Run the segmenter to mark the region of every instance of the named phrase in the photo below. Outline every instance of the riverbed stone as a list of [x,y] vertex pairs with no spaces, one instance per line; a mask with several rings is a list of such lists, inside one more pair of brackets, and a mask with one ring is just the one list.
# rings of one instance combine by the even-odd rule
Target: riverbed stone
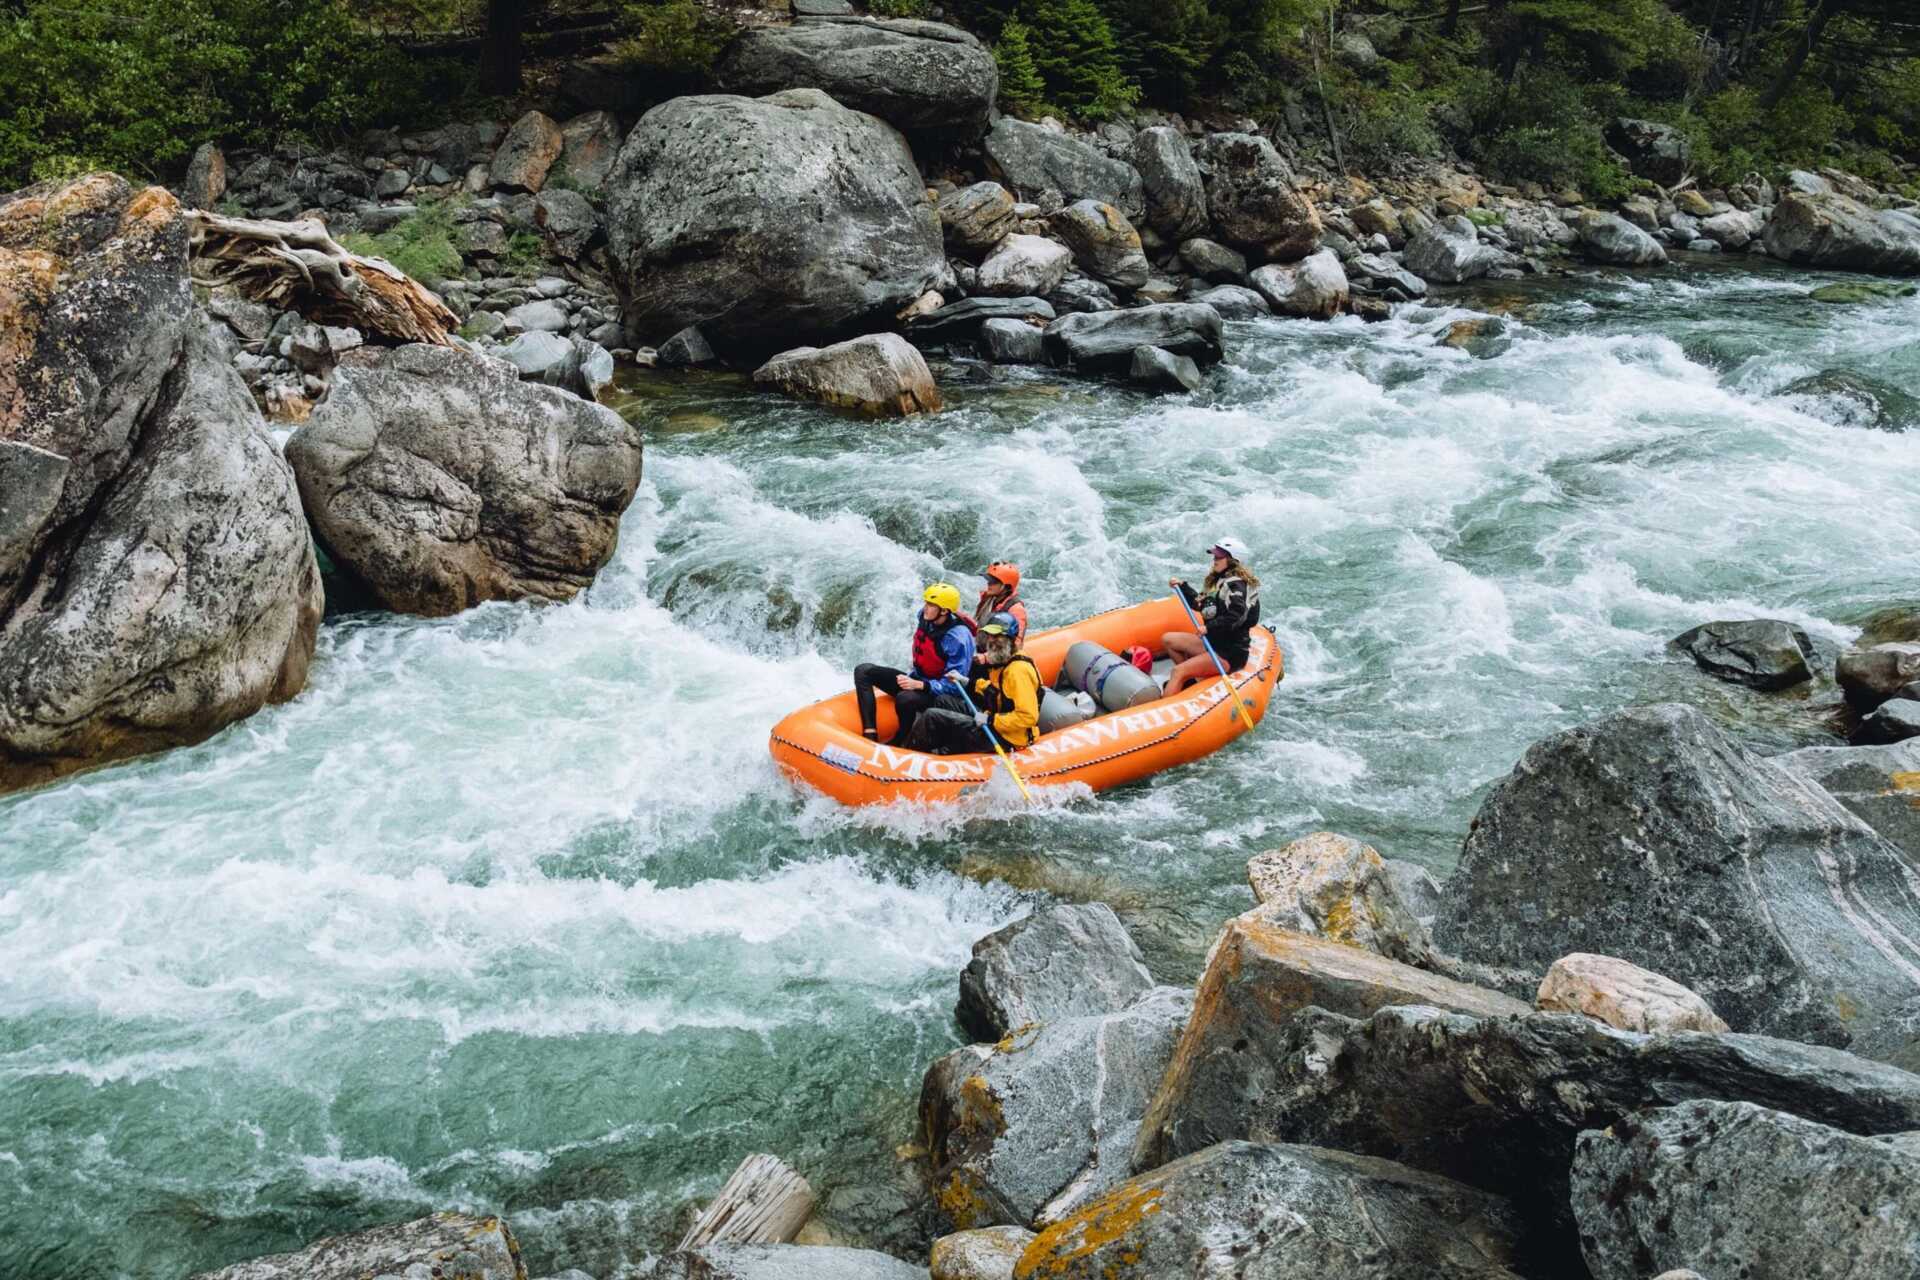
[[1896,846],[1911,863],[1920,868],[1920,741],[1911,740],[1886,746],[1811,747],[1772,757],[1772,762],[1824,788],[1850,811]]
[[1171,353],[1155,346],[1143,345],[1134,348],[1127,372],[1128,379],[1133,383],[1163,391],[1184,392],[1197,391],[1204,383],[1204,375],[1192,359]]
[[953,1233],[934,1240],[930,1263],[931,1280],[1013,1280],[1016,1266],[1025,1250],[1035,1237],[1035,1233],[1022,1227],[1003,1225]]
[[186,207],[210,210],[216,209],[226,193],[228,178],[226,159],[222,150],[213,142],[204,142],[193,152],[182,184],[181,198]]
[[1034,200],[1047,191],[1057,192],[1067,202],[1088,198],[1117,206],[1130,220],[1145,216],[1145,199],[1141,175],[1131,164],[1107,156],[1080,139],[1004,115],[994,123],[982,146],[993,175],[1023,200]]
[[1740,210],[1729,210],[1701,220],[1701,230],[1704,236],[1714,241],[1727,251],[1736,252],[1744,250],[1760,236],[1762,229],[1761,221],[1751,212]]
[[928,1280],[928,1270],[877,1251],[828,1245],[767,1244],[710,1244],[697,1249],[668,1254],[648,1276],[648,1280]]
[[688,326],[676,332],[659,345],[656,352],[656,363],[660,368],[696,367],[718,363],[720,359],[698,326]]
[[1847,702],[1858,712],[1867,713],[1891,698],[1905,696],[1903,691],[1920,683],[1920,642],[1889,642],[1842,653],[1836,661],[1836,679]]
[[1920,944],[1920,894],[1899,851],[1818,787],[1746,751],[1693,708],[1669,704],[1627,710],[1535,742],[1509,777],[1494,785],[1467,837],[1434,931],[1438,946],[1471,961],[1543,972],[1556,958],[1577,950],[1616,956],[1663,974],[1700,993],[1734,1028],[1844,1046],[1851,1031],[1920,993],[1920,971],[1911,957]]
[[1259,1277],[1263,1280],[1403,1280],[1416,1276],[1450,1280],[1519,1280],[1514,1265],[1525,1230],[1509,1203],[1468,1186],[1378,1159],[1303,1146],[1228,1141],[1132,1179],[1040,1234],[1022,1257],[1016,1276],[1100,1280],[1116,1277]]
[[1292,264],[1269,264],[1251,272],[1250,282],[1268,300],[1276,314],[1315,319],[1329,319],[1345,310],[1349,297],[1349,282],[1338,257],[1331,250],[1321,249]]
[[1804,629],[1780,620],[1712,621],[1679,634],[1669,642],[1670,648],[1689,655],[1701,670],[1717,678],[1767,691],[1783,689],[1812,679],[1809,660],[1815,649]]
[[1920,426],[1920,398],[1885,380],[1855,370],[1830,368],[1794,380],[1777,393],[1780,398],[1797,408],[1834,425],[1898,432]]
[[599,232],[600,219],[591,202],[578,191],[562,188],[550,188],[540,194],[535,204],[533,218],[535,226],[544,232],[550,245],[564,259],[575,262],[585,254]]
[[1080,200],[1049,217],[1049,229],[1070,248],[1077,263],[1088,275],[1119,288],[1136,289],[1148,282],[1149,268],[1138,233],[1123,213],[1112,205],[1094,200]]
[[1412,906],[1404,902],[1383,858],[1371,847],[1350,837],[1331,832],[1317,832],[1258,855],[1247,863],[1247,879],[1260,906],[1259,917],[1279,927],[1368,950],[1409,965],[1423,965],[1431,958],[1431,943]]
[[542,189],[553,166],[563,152],[566,139],[561,127],[543,112],[532,110],[522,115],[509,130],[495,152],[490,169],[491,185],[497,189],[537,193]]
[[990,251],[1011,233],[1017,223],[1012,195],[998,183],[982,181],[943,195],[937,203],[946,245],[970,257],[977,257]]
[[924,347],[941,347],[956,342],[974,342],[979,338],[986,322],[998,319],[1018,322],[1032,327],[1034,322],[1045,323],[1055,318],[1054,308],[1041,297],[971,297],[947,304],[931,312],[910,319],[905,326],[909,340]]
[[553,175],[563,178],[574,187],[589,191],[601,191],[612,173],[624,135],[619,119],[611,111],[596,109],[572,117],[561,127],[562,151],[552,170]]
[[1585,1260],[1594,1280],[1636,1280],[1666,1267],[1691,1266],[1706,1275],[1771,1280],[1875,1280],[1920,1274],[1920,1145],[1862,1137],[1746,1102],[1689,1101],[1581,1135],[1573,1164],[1571,1194]]
[[1698,994],[1665,977],[1613,957],[1576,953],[1555,961],[1540,984],[1535,1003],[1540,1010],[1577,1013],[1622,1030],[1652,1033],[1679,1031],[1724,1032],[1730,1028]]
[[1361,254],[1345,262],[1343,268],[1353,288],[1380,295],[1390,301],[1412,301],[1426,296],[1428,289],[1426,281],[1391,257],[1377,254]]
[[1213,240],[1196,237],[1183,241],[1178,248],[1181,259],[1192,272],[1203,279],[1216,284],[1239,284],[1246,279],[1248,264],[1244,255]]
[[985,1041],[997,1040],[1030,1023],[1117,1012],[1154,987],[1138,947],[1106,903],[1056,905],[1035,912],[979,939],[960,978],[957,1019],[970,1033]]
[[1608,144],[1626,158],[1634,174],[1671,188],[1686,177],[1691,160],[1690,145],[1684,135],[1674,127],[1660,122],[1618,116],[1605,127],[1605,138]]
[[94,174],[0,195],[0,408],[0,791],[32,785],[102,762],[194,742],[304,688],[322,606],[320,580],[293,480],[229,354],[229,337],[195,307],[188,283],[188,217],[176,198],[158,186],[138,189],[113,174]]
[[1015,232],[1002,239],[980,265],[977,286],[980,293],[1009,297],[1044,296],[1052,292],[1063,280],[1073,261],[1073,254],[1066,246],[1048,238]]
[[1409,243],[1403,256],[1404,267],[1425,280],[1443,283],[1461,283],[1481,277],[1505,260],[1498,248],[1480,242],[1477,230],[1464,216],[1447,218],[1415,235]]
[[1664,264],[1667,260],[1665,249],[1649,234],[1618,215],[1601,211],[1590,211],[1582,216],[1575,225],[1582,253],[1591,260],[1605,264],[1623,266],[1644,266]]
[[1873,210],[1842,194],[1787,194],[1776,204],[1763,232],[1763,241],[1770,256],[1799,265],[1899,275],[1920,274],[1920,218],[1905,210]]
[[753,373],[754,382],[772,385],[787,394],[874,416],[903,416],[939,412],[944,404],[922,354],[898,333],[866,335],[822,348],[801,347],[775,355]]
[[1169,243],[1178,243],[1208,229],[1208,213],[1204,181],[1186,136],[1179,130],[1165,125],[1149,127],[1136,133],[1129,144],[1129,156],[1143,183],[1147,224]]
[[1266,299],[1254,290],[1236,285],[1220,285],[1191,297],[1190,301],[1211,307],[1225,320],[1249,320],[1272,315],[1272,310]]
[[979,343],[987,359],[998,364],[1038,365],[1046,362],[1043,334],[1040,328],[1023,320],[997,318],[986,321],[979,326]]
[[1089,371],[1123,373],[1131,367],[1135,346],[1153,346],[1191,359],[1203,367],[1218,362],[1222,355],[1220,315],[1209,307],[1192,303],[1165,303],[1121,311],[1066,314],[1050,324],[1044,333],[1051,361]]
[[968,32],[946,24],[914,19],[847,18],[801,22],[786,26],[747,26],[725,47],[713,70],[716,83],[723,91],[755,97],[800,87],[822,91],[847,108],[874,116],[905,132],[933,132],[971,141],[985,131],[998,87],[998,72],[992,55]]
[[[868,323],[883,322],[947,277],[939,219],[902,135],[871,116],[848,110],[817,90],[797,89],[755,99],[720,94],[675,98],[649,111],[626,139],[610,184],[608,239],[625,303],[623,318],[636,345],[652,345],[686,325],[697,324],[721,353],[759,357],[803,343],[836,340]],[[727,155],[734,162],[716,170],[714,156]]]
[[1886,701],[1864,718],[1851,736],[1850,741],[1857,745],[1886,745],[1920,737],[1920,698],[1901,697]]
[[1293,262],[1305,257],[1317,248],[1323,227],[1316,208],[1299,189],[1292,171],[1267,138],[1247,133],[1222,133],[1209,136],[1201,148],[1200,161],[1205,180],[1209,214],[1218,239],[1271,262]]
[[1183,988],[1152,988],[1120,1012],[1028,1024],[992,1045],[975,1044],[946,1055],[931,1066],[922,1085],[921,1114],[928,1140],[930,1182],[939,1211],[958,1229],[995,1225],[1039,1226],[1058,1219],[1126,1178],[1140,1121],[1193,1005],[1193,993]]
[[614,550],[619,519],[634,495],[642,472],[639,430],[609,410],[560,389],[519,380],[512,365],[446,347],[412,345],[393,349],[378,364],[336,370],[332,391],[286,446],[315,535],[335,565],[359,579],[386,609],[438,617],[493,599],[569,599],[589,584]]
[[504,1219],[443,1211],[424,1218],[321,1239],[298,1251],[256,1258],[194,1276],[191,1280],[364,1280],[368,1277],[403,1276],[410,1280],[416,1272],[457,1280],[524,1280],[518,1243]]

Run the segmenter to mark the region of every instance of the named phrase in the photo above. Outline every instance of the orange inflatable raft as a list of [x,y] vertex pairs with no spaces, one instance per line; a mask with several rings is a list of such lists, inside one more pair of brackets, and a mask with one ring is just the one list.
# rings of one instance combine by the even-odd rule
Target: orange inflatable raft
[[[1272,633],[1258,626],[1251,632],[1248,662],[1228,674],[1234,697],[1217,675],[1179,693],[1044,734],[1011,756],[1028,787],[1082,783],[1095,790],[1123,785],[1211,754],[1258,723],[1283,672],[1283,659]],[[1001,765],[992,753],[937,756],[870,742],[862,736],[855,695],[851,690],[791,713],[772,730],[769,749],[781,770],[844,804],[855,805],[953,800],[989,782]],[[1031,634],[1024,648],[1049,686],[1057,679],[1071,645],[1091,640],[1117,653],[1136,643],[1158,652],[1164,632],[1193,630],[1177,598],[1171,596],[1100,614],[1073,625]],[[878,728],[883,741],[897,729],[891,698],[878,698]],[[1234,698],[1247,703],[1245,717],[1233,714]]]

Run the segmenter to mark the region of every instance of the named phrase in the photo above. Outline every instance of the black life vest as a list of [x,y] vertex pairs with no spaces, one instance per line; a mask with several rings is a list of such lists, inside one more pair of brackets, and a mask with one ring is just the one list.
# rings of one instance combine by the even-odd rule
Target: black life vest
[[964,625],[971,631],[977,631],[977,624],[969,617],[955,610],[946,624],[931,623],[922,618],[915,629],[912,645],[912,658],[916,675],[921,679],[928,680],[943,678],[948,670],[946,659],[940,648],[941,643],[953,627]]

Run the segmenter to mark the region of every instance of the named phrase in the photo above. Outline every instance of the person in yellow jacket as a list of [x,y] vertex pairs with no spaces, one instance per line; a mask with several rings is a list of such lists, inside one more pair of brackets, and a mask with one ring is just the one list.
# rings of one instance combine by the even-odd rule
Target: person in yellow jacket
[[925,711],[917,718],[907,745],[912,749],[942,755],[992,751],[986,732],[988,725],[1007,751],[1031,745],[1038,735],[1041,680],[1036,664],[1021,651],[1012,629],[997,621],[979,628],[979,656],[988,673],[972,681],[972,698],[977,711],[972,715],[938,706]]

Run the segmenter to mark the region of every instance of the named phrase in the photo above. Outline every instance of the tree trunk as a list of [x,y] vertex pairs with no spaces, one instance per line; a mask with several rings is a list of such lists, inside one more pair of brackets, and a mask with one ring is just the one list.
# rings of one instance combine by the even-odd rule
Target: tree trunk
[[1800,38],[1796,43],[1790,56],[1773,83],[1762,97],[1758,105],[1762,111],[1770,111],[1783,99],[1811,55],[1836,8],[1835,0],[1821,0],[1809,18]]
[[502,96],[518,93],[522,85],[522,56],[523,30],[530,0],[488,0],[486,30],[480,56],[479,79],[481,92]]
[[1448,0],[1448,7],[1440,30],[1443,37],[1451,37],[1455,35],[1457,30],[1461,9],[1462,0]]

